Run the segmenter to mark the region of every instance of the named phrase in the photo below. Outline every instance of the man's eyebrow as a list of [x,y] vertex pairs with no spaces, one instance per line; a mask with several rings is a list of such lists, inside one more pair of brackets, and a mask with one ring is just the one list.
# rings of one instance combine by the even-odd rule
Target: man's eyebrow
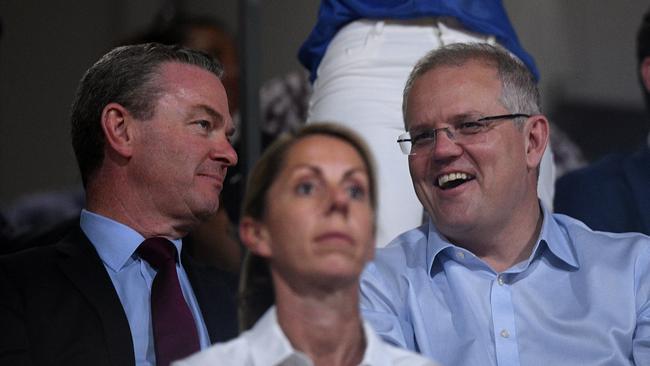
[[[457,123],[461,122],[474,121],[482,117],[483,115],[481,112],[473,111],[462,112],[451,116],[443,121],[436,121],[428,120],[424,121],[417,126],[409,128],[409,131],[417,131],[430,130],[436,122],[441,123]],[[412,120],[409,125],[413,124]]]
[[461,113],[451,117],[449,120],[449,123],[458,123],[471,121],[475,121],[481,118],[482,114],[477,112],[467,112],[465,113]]
[[[225,120],[222,114],[217,111],[211,107],[207,105],[203,104],[199,104],[192,108],[193,112],[199,111],[208,114],[213,119],[217,122],[217,124],[221,126]],[[225,131],[227,136],[231,136],[235,134],[236,130],[234,126],[230,123],[231,126]]]
[[[471,121],[475,121],[481,118],[484,114],[477,111],[469,111],[467,112],[459,113],[449,117],[444,121],[440,121],[441,123],[448,124],[453,124]],[[426,121],[419,123],[418,122],[416,126],[412,126],[415,122],[412,121],[408,124],[411,126],[408,130],[412,132],[415,131],[419,132],[431,129],[434,122]]]
[[214,109],[207,105],[203,104],[195,105],[192,109],[195,111],[200,111],[205,112],[205,113],[210,115],[213,119],[221,123],[224,119],[223,115]]

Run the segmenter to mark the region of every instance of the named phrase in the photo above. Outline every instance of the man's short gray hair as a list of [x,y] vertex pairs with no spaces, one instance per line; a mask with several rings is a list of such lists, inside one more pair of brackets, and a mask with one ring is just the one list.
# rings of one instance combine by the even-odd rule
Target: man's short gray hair
[[[496,68],[498,76],[502,85],[502,92],[500,98],[502,105],[511,113],[521,113],[533,115],[541,113],[539,92],[532,74],[520,60],[501,47],[482,43],[456,43],[432,50],[419,60],[410,74],[404,89],[402,106],[405,128],[408,129],[407,112],[407,101],[412,87],[416,80],[429,71],[442,66],[460,67],[470,61],[481,61]],[[520,126],[524,121],[518,122]]]

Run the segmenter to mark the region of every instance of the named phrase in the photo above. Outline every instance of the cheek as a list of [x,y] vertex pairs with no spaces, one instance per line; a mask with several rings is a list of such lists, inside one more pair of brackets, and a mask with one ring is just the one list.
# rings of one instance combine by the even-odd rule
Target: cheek
[[362,205],[352,213],[354,218],[354,225],[356,226],[357,234],[365,240],[366,239],[371,240],[374,235],[374,218],[372,209],[366,205]]
[[483,151],[475,155],[483,165],[490,166],[495,170],[499,171],[503,174],[509,175],[525,166],[526,162],[525,149],[522,143],[512,141],[492,149]]
[[149,159],[153,162],[154,166],[159,168],[163,168],[167,170],[174,169],[181,169],[188,153],[187,145],[184,146],[180,144],[178,140],[170,140],[159,134],[151,134],[146,144],[145,151],[141,151],[146,154],[147,154]]
[[[300,209],[298,205],[289,205],[287,209],[278,209],[278,206],[273,211],[269,210],[269,214],[273,215],[269,227],[272,241],[277,242],[288,247],[299,245],[302,240],[303,242],[308,235],[310,225],[311,227],[309,218],[313,216],[313,212],[306,212]],[[282,205],[286,208],[287,205]]]
[[364,263],[368,262],[374,258],[375,248],[375,223],[372,209],[370,207],[366,207],[359,215],[359,234],[361,242],[364,246],[363,247],[363,259]]
[[425,159],[419,159],[416,157],[409,157],[409,169],[412,180],[415,181],[422,180],[427,174],[427,165]]

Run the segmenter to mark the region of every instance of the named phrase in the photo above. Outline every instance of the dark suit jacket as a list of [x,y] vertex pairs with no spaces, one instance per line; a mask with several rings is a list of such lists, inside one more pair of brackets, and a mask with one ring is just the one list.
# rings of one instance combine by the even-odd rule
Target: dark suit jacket
[[[78,227],[56,245],[40,247],[0,258],[0,365],[134,365],[134,355],[132,339],[126,315],[103,264],[93,246]],[[237,279],[232,275],[216,270],[210,273],[204,268],[199,267],[183,253],[182,261],[191,283],[204,318],[212,342],[222,342],[235,337],[237,333],[236,291]]]
[[607,156],[602,160],[588,167],[569,173],[558,180],[556,186],[554,205],[556,212],[563,213],[585,222],[591,229],[614,232],[640,232],[650,235],[650,150],[647,146],[635,153],[627,155],[620,154]]

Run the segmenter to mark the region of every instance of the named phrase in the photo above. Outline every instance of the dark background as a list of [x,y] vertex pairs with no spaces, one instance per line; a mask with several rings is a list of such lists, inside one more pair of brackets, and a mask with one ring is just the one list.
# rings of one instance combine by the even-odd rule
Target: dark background
[[[0,18],[2,22],[2,37],[0,41],[0,191],[0,209],[26,194],[51,190],[61,190],[80,184],[69,139],[68,111],[76,85],[83,72],[115,43],[133,33],[145,29],[165,2],[161,0],[74,0],[68,1],[0,0]],[[597,2],[589,0],[504,0],[506,8],[524,46],[534,57],[540,70],[544,109],[554,122],[568,133],[590,160],[610,151],[632,149],[646,140],[649,124],[646,119],[636,73],[634,46],[636,32],[642,16],[649,6],[647,1],[638,0]],[[318,0],[258,0],[259,11],[260,73],[262,80],[300,68],[295,56],[299,46],[313,25],[318,6]],[[221,20],[233,31],[237,30],[238,0],[185,0],[178,3],[190,14],[209,15]]]

